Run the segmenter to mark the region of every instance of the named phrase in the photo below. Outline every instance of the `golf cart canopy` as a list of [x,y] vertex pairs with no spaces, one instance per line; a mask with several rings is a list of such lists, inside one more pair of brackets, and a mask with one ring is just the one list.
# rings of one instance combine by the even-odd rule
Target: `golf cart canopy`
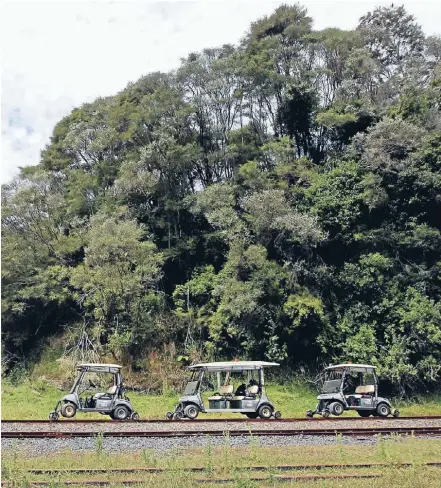
[[257,370],[269,367],[279,366],[279,364],[270,362],[258,361],[226,361],[228,362],[223,362],[203,363],[190,366],[186,369],[193,370],[202,370],[211,372],[230,371],[242,371]]
[[369,370],[375,370],[377,366],[362,364],[347,363],[349,364],[340,364],[332,366],[325,368],[325,371],[330,371],[334,370],[338,371],[342,371],[345,369],[350,369],[355,372],[366,372]]
[[96,363],[81,363],[77,365],[77,371],[85,371],[99,373],[116,373],[121,372],[122,366],[114,364]]

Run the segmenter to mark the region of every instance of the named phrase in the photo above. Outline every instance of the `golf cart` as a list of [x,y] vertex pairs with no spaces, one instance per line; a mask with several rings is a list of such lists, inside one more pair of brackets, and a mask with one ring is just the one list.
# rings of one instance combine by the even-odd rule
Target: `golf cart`
[[378,396],[378,380],[375,371],[376,367],[371,365],[357,364],[348,363],[350,364],[341,364],[325,368],[324,380],[321,393],[317,398],[319,402],[315,411],[308,410],[307,416],[312,418],[314,414],[319,414],[326,418],[331,414],[337,416],[341,415],[345,410],[355,410],[362,417],[369,417],[370,415],[384,417],[391,415],[398,417],[400,412],[396,409],[392,409],[390,401],[388,399]]
[[[64,396],[57,404],[54,411],[50,413],[49,420],[59,420],[59,414],[66,418],[73,418],[77,412],[97,412],[104,415],[108,415],[115,420],[125,420],[130,418],[134,420],[138,420],[139,416],[135,411],[129,400],[124,393],[123,380],[121,374],[122,367],[114,364],[84,363],[77,365],[78,374],[70,393]],[[90,396],[80,396],[90,390],[95,390],[98,388],[94,381],[98,382],[97,375],[111,375],[109,387],[106,392],[91,393]]]
[[[184,418],[194,419],[201,413],[241,413],[252,419],[259,417],[264,419],[275,418],[281,418],[281,413],[275,410],[273,405],[267,397],[264,384],[264,368],[278,366],[276,363],[257,361],[234,361],[232,362],[216,362],[193,365],[187,368],[191,373],[191,378],[187,384],[183,395],[180,399],[173,412],[167,412],[166,418],[176,420]],[[202,397],[203,392],[213,390],[217,392],[208,398],[208,409],[204,404]],[[232,379],[236,379],[240,384],[235,390]],[[217,389],[213,386],[212,379],[217,383]]]

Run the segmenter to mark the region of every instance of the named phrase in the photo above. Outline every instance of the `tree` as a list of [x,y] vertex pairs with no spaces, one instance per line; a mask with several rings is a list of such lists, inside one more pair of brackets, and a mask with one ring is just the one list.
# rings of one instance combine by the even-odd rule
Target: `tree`
[[332,28],[316,31],[305,6],[283,4],[271,14],[252,23],[239,44],[208,48],[188,55],[174,72],[147,74],[118,93],[78,107],[58,122],[37,166],[22,169],[19,176],[2,190],[2,328],[4,351],[9,358],[34,358],[45,341],[58,333],[67,344],[80,340],[94,341],[94,354],[112,354],[117,360],[140,368],[146,356],[165,349],[193,359],[268,358],[294,369],[301,365],[313,371],[319,363],[351,360],[376,364],[382,379],[399,394],[440,388],[441,212],[441,44],[439,36],[427,36],[403,7],[379,7],[362,17],[355,31]]
[[84,263],[69,271],[70,285],[73,289],[73,295],[79,306],[84,310],[86,320],[93,321],[105,339],[116,326],[116,332],[126,331],[130,333],[128,345],[136,346],[141,341],[151,340],[154,327],[151,316],[152,312],[159,309],[162,301],[157,288],[161,275],[162,255],[158,253],[154,244],[147,240],[142,240],[144,233],[141,227],[134,220],[130,220],[123,208],[110,216],[100,212],[91,219],[91,225],[86,238]]
[[406,66],[410,64],[415,57],[421,56],[424,48],[424,35],[420,26],[415,22],[415,18],[407,13],[403,6],[394,7],[393,4],[389,7],[378,7],[373,11],[360,18],[358,27],[362,32],[365,37],[367,45],[375,58],[379,60],[383,68],[382,75],[388,79],[397,72],[402,74]]

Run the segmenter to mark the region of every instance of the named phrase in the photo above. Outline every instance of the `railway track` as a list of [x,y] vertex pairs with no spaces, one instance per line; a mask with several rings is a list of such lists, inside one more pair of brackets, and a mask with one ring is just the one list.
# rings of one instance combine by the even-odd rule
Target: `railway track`
[[[301,481],[324,480],[357,479],[364,479],[381,478],[383,473],[367,473],[353,474],[343,473],[338,475],[330,474],[308,474],[288,475],[252,476],[246,478],[250,481],[257,481],[261,482],[266,481]],[[128,486],[145,484],[147,480],[139,479],[129,479],[114,481],[103,479],[97,480],[66,480],[62,482],[62,486],[109,486],[114,484]],[[231,483],[237,480],[231,477],[225,478],[210,478],[193,478],[192,481],[199,484],[214,483]],[[48,481],[38,481],[27,481],[26,486],[30,487],[49,486],[54,484],[54,480]],[[1,486],[14,486],[14,482],[2,481]]]
[[341,435],[344,436],[363,437],[379,435],[408,435],[441,436],[441,426],[437,427],[408,427],[340,428],[336,427],[319,429],[286,429],[268,430],[252,429],[229,430],[225,431],[219,430],[172,430],[166,431],[162,430],[136,431],[24,431],[16,431],[2,432],[2,437],[6,439],[34,439],[73,438],[84,438],[97,436],[119,438],[124,437],[147,438],[168,438],[210,436],[240,436],[331,436]]
[[[245,423],[280,422],[290,423],[291,422],[324,422],[353,421],[357,422],[376,421],[391,421],[392,419],[388,417],[370,417],[366,418],[360,417],[332,417],[326,418],[320,417],[310,418],[306,417],[274,419],[263,419],[233,418],[213,419],[209,417],[191,420],[191,419],[174,420],[158,419],[145,419],[120,421],[116,421],[109,419],[102,420],[94,419],[61,419],[57,421],[47,420],[2,420],[2,424],[6,425],[11,424],[49,424],[53,425],[60,424],[99,424],[103,423],[120,424],[176,424],[183,424],[190,423],[194,424],[201,423]],[[402,417],[394,418],[393,421],[410,420],[441,420],[441,416],[411,416],[409,417]]]
[[[32,469],[27,471],[28,474],[39,475],[61,475],[84,474],[122,474],[145,473],[162,473],[171,472],[170,468],[156,467],[131,467],[129,468],[88,468],[54,469]],[[391,463],[377,462],[365,462],[367,463],[331,464],[310,464],[278,465],[272,466],[270,469],[274,471],[298,471],[315,470],[338,469],[386,468],[391,466]],[[260,465],[253,465],[251,466],[237,466],[233,469],[243,471],[269,471],[268,466]],[[191,472],[205,472],[210,469],[202,466],[175,468],[176,471]],[[418,464],[430,467],[441,467],[441,461],[432,461]],[[410,462],[393,463],[393,467],[411,467],[415,465]]]
[[[392,464],[375,462],[369,463],[331,464],[276,465],[271,467],[259,465],[255,466],[238,466],[234,470],[248,473],[247,480],[254,481],[301,481],[324,480],[361,479],[381,478],[385,471],[359,471],[367,468],[384,469],[390,468]],[[105,474],[109,476],[133,474],[141,475],[150,474],[165,474],[171,471],[193,473],[208,474],[209,469],[205,467],[185,467],[172,470],[158,467],[134,467],[132,468],[120,468],[98,469],[94,468],[60,469],[32,469],[26,471],[26,475],[64,476]],[[145,484],[146,480],[138,478],[134,479],[75,479],[58,481],[67,486],[83,485],[92,486],[107,486],[111,484],[122,484],[126,486],[141,484]],[[216,476],[212,475],[208,477],[196,477],[191,480],[199,484],[212,483],[227,483],[235,481],[236,478]],[[48,486],[53,484],[54,480],[31,480],[27,479],[26,486]],[[329,469],[336,470],[355,470],[355,472],[347,473],[320,473]],[[412,468],[414,464],[406,462],[392,465],[395,468]],[[421,463],[427,467],[441,467],[441,461]],[[2,481],[2,486],[9,486],[15,483],[10,481]],[[272,475],[267,475],[270,470]]]

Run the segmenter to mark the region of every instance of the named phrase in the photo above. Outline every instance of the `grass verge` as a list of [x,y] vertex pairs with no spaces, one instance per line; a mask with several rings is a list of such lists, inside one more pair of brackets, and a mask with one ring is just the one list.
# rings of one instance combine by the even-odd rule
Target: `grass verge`
[[[366,487],[377,488],[386,486],[409,488],[413,487],[440,488],[441,468],[424,467],[423,462],[440,461],[441,441],[398,437],[388,440],[379,439],[374,445],[346,445],[338,441],[333,445],[274,447],[260,447],[256,441],[245,447],[238,448],[229,446],[214,447],[208,446],[203,449],[177,449],[158,455],[152,449],[118,454],[107,453],[97,445],[95,452],[82,453],[76,452],[66,452],[49,455],[27,457],[22,451],[14,450],[4,451],[2,458],[2,480],[12,482],[14,486],[25,486],[35,480],[51,480],[52,485],[62,487],[64,480],[104,479],[116,486],[120,486],[125,479],[142,479],[142,486],[163,487],[194,487],[198,478],[229,478],[234,481],[220,485],[241,488],[260,486],[276,486],[283,485],[273,476],[288,473],[281,471],[277,466],[299,464],[344,464],[376,462],[387,463],[386,467],[356,469],[351,467],[289,472],[289,474],[342,474],[380,472],[382,477],[377,479],[352,480],[284,481],[283,486],[326,487],[348,487],[361,482]],[[107,471],[101,474],[69,474],[35,475],[28,472],[32,469],[72,469],[78,468],[101,468]],[[155,474],[140,472],[132,474],[123,474],[112,473],[111,468],[139,468],[143,467],[166,468],[166,473]],[[248,471],[243,468],[256,465],[265,466],[266,470],[258,473]],[[195,473],[183,471],[184,467],[204,467],[204,472]],[[399,467],[399,463],[412,462],[412,468]],[[252,477],[257,475],[265,477],[266,481],[253,481]],[[212,482],[204,486],[219,486]]]
[[[2,381],[2,410],[1,415],[3,420],[12,419],[47,419],[57,402],[65,393],[54,386],[42,380],[25,380],[16,387],[7,381]],[[283,417],[303,417],[308,409],[316,407],[316,395],[303,384],[296,382],[284,385],[269,384],[267,388],[268,394],[274,404],[282,413]],[[165,395],[155,395],[127,392],[135,408],[143,419],[162,419],[167,411],[172,409],[179,396],[173,394]],[[399,408],[402,416],[423,415],[441,415],[441,395],[432,395],[413,402],[400,402],[393,404]],[[78,413],[77,419],[101,419],[108,418],[98,414],[84,414]],[[224,418],[233,417],[240,418],[241,414],[211,414],[206,418]],[[345,412],[345,416],[357,416],[355,412]]]

